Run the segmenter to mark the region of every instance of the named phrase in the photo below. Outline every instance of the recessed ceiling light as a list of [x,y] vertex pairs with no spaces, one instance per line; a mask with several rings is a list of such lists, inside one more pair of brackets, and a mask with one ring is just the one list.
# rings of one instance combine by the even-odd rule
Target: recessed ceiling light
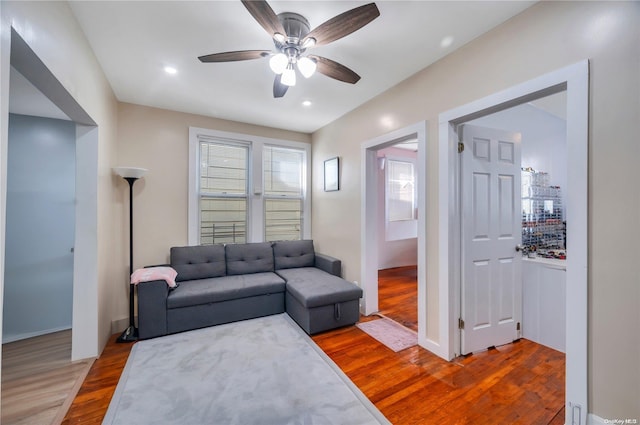
[[165,72],[172,75],[177,73],[177,69],[173,67],[167,66],[165,66],[164,69]]
[[312,102],[310,100],[306,100],[302,102],[302,105],[306,107],[308,107],[312,105]]
[[451,46],[453,44],[454,38],[451,36],[446,36],[441,40],[440,45],[443,49],[444,48]]

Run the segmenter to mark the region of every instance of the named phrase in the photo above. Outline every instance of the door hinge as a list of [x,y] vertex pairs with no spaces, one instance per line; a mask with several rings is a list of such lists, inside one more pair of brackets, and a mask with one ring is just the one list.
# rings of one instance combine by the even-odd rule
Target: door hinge
[[465,325],[464,320],[461,318],[459,318],[458,327],[459,329],[463,330]]
[[463,142],[458,142],[458,153],[462,153],[463,152],[465,147]]
[[516,329],[518,331],[522,330],[521,329],[521,323],[519,322],[517,322]]

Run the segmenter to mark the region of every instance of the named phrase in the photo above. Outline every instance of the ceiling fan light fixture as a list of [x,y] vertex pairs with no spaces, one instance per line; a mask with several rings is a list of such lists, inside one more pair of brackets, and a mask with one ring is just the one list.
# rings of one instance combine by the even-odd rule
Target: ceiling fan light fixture
[[286,68],[282,74],[281,81],[282,84],[289,86],[295,86],[296,82],[296,78],[295,71],[292,64],[289,64]]
[[316,72],[336,80],[351,84],[355,84],[360,80],[360,76],[342,64],[321,56],[302,56],[308,48],[326,45],[347,36],[365,26],[381,15],[375,3],[371,3],[356,7],[333,17],[311,30],[308,19],[298,13],[286,12],[276,14],[266,0],[240,0],[255,20],[270,36],[274,44],[275,50],[245,50],[216,53],[197,57],[203,63],[244,61],[269,57],[270,68],[276,74],[273,86],[273,98],[280,98],[286,94],[288,87],[296,85],[296,67],[305,78],[309,78]]
[[309,78],[315,73],[317,66],[316,61],[308,57],[302,57],[298,59],[297,64],[298,68],[301,73],[305,78]]
[[313,37],[309,37],[305,39],[304,40],[302,44],[302,48],[304,48],[304,49],[313,47],[316,43],[316,39]]
[[282,74],[286,69],[289,63],[289,59],[284,53],[279,53],[273,56],[272,56],[269,62],[270,67],[273,72],[277,74]]

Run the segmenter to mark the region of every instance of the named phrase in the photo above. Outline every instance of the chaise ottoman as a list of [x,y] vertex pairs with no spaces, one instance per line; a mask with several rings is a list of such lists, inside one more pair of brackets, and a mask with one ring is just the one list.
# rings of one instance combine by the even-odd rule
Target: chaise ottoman
[[285,305],[286,311],[307,334],[312,334],[340,327],[355,324],[359,318],[359,301],[363,293],[360,287],[340,277],[340,261],[331,257],[319,254],[315,254],[312,241],[308,240],[297,241],[277,242],[273,244],[276,273],[286,281]]

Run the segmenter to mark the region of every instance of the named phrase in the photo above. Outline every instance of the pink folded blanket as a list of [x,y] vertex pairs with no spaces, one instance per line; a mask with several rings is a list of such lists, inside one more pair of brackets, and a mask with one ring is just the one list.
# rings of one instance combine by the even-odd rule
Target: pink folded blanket
[[178,273],[172,267],[164,266],[159,266],[157,267],[152,267],[135,270],[131,277],[131,284],[137,284],[141,282],[145,282],[159,280],[165,280],[168,286],[172,288],[176,287],[175,279]]

